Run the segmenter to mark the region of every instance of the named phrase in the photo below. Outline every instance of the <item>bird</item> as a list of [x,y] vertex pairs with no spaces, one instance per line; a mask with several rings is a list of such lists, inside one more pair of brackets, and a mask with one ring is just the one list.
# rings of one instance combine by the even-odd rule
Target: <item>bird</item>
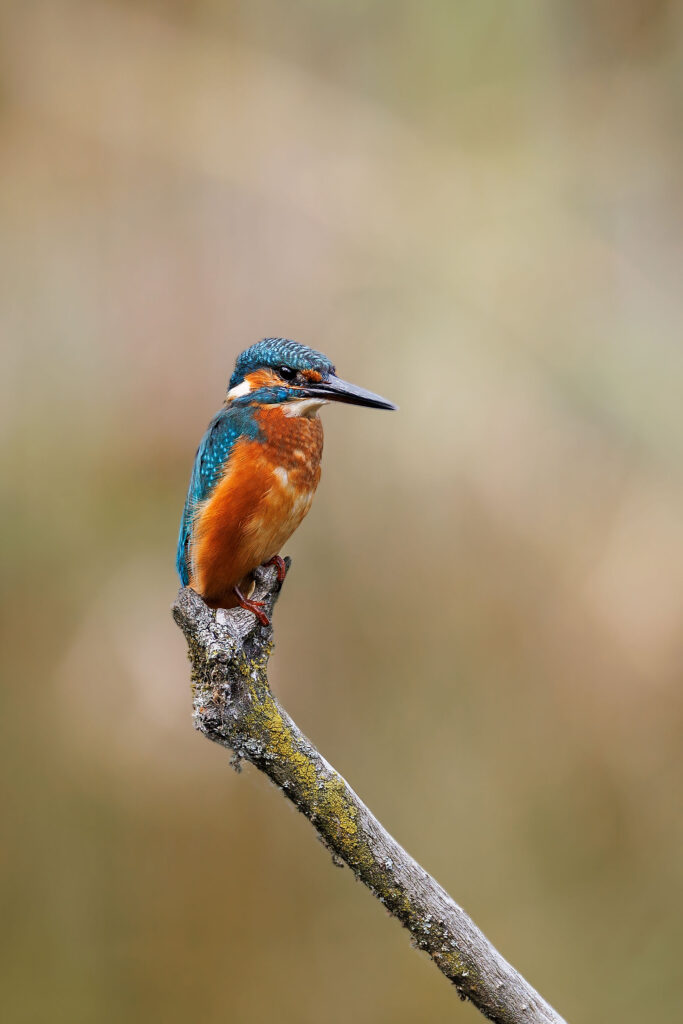
[[327,403],[336,402],[389,410],[398,408],[384,398],[339,378],[331,361],[320,352],[286,338],[264,338],[238,355],[222,408],[214,415],[197,449],[181,520],[175,565],[182,585],[191,587],[210,608],[243,608],[253,613],[263,626],[271,625],[260,601],[252,600],[255,569],[261,565],[276,565],[278,580],[283,582],[287,566],[279,551],[308,514],[320,477],[324,433],[318,411]]

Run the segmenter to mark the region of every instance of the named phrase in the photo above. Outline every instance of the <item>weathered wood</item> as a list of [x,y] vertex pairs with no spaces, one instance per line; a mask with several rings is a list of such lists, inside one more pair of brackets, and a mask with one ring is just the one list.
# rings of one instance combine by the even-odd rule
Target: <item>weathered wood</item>
[[[306,738],[272,694],[267,680],[267,665],[273,642],[272,628],[259,626],[252,614],[240,609],[212,612],[190,588],[180,590],[173,613],[187,640],[191,659],[195,726],[210,739],[232,750],[237,760],[245,759],[264,772],[311,822],[334,857],[346,863],[354,873],[410,932],[416,945],[427,953],[464,998],[469,999],[490,1020],[504,1024],[563,1024],[563,1020],[498,952],[443,888],[394,840],[346,782]],[[265,610],[270,616],[280,589],[274,569],[260,569],[254,598],[266,601]]]

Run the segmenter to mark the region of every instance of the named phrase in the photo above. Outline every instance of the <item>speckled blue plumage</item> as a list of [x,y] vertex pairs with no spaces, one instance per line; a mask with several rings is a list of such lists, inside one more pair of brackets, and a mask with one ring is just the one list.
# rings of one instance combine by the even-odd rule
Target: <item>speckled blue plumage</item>
[[324,377],[334,372],[334,366],[326,356],[319,352],[291,340],[282,338],[266,338],[245,350],[237,359],[236,366],[230,381],[231,388],[239,384],[248,374],[261,367],[276,368],[282,364],[298,371],[305,370],[314,370],[320,372]]
[[198,447],[180,525],[176,562],[177,572],[184,587],[189,584],[188,546],[195,510],[198,504],[206,499],[220,479],[226,462],[236,441],[241,437],[258,440],[260,431],[254,416],[254,408],[236,403],[221,410],[212,420]]

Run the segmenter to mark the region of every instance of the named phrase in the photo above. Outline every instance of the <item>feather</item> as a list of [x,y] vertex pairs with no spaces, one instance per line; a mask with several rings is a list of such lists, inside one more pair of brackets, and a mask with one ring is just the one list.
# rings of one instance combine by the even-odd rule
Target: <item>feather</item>
[[242,437],[257,441],[260,436],[260,428],[254,417],[254,409],[231,404],[219,411],[212,420],[198,447],[196,454],[180,525],[176,561],[176,568],[183,586],[188,586],[191,574],[188,549],[193,523],[198,507],[209,498],[223,474],[235,442]]

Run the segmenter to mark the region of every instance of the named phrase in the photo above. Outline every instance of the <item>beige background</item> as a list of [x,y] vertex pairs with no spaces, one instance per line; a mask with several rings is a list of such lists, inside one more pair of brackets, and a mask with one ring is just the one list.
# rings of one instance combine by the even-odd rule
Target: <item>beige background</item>
[[224,754],[192,733],[185,647],[169,616],[177,525],[196,442],[221,400],[237,351],[266,334],[286,334],[329,353],[341,375],[397,401],[399,414],[328,408],[322,485],[309,518],[287,548],[295,563],[277,612],[272,683],[300,724],[404,844],[456,896],[495,943],[572,1022],[677,1020],[681,1005],[683,537],[681,285],[681,151],[683,7],[672,0],[474,2],[128,2],[27,0],[0,6],[0,212],[3,673],[1,735],[2,1018],[23,1022],[440,1022],[478,1019],[348,872],[337,871],[305,822],[255,773],[232,774]]

